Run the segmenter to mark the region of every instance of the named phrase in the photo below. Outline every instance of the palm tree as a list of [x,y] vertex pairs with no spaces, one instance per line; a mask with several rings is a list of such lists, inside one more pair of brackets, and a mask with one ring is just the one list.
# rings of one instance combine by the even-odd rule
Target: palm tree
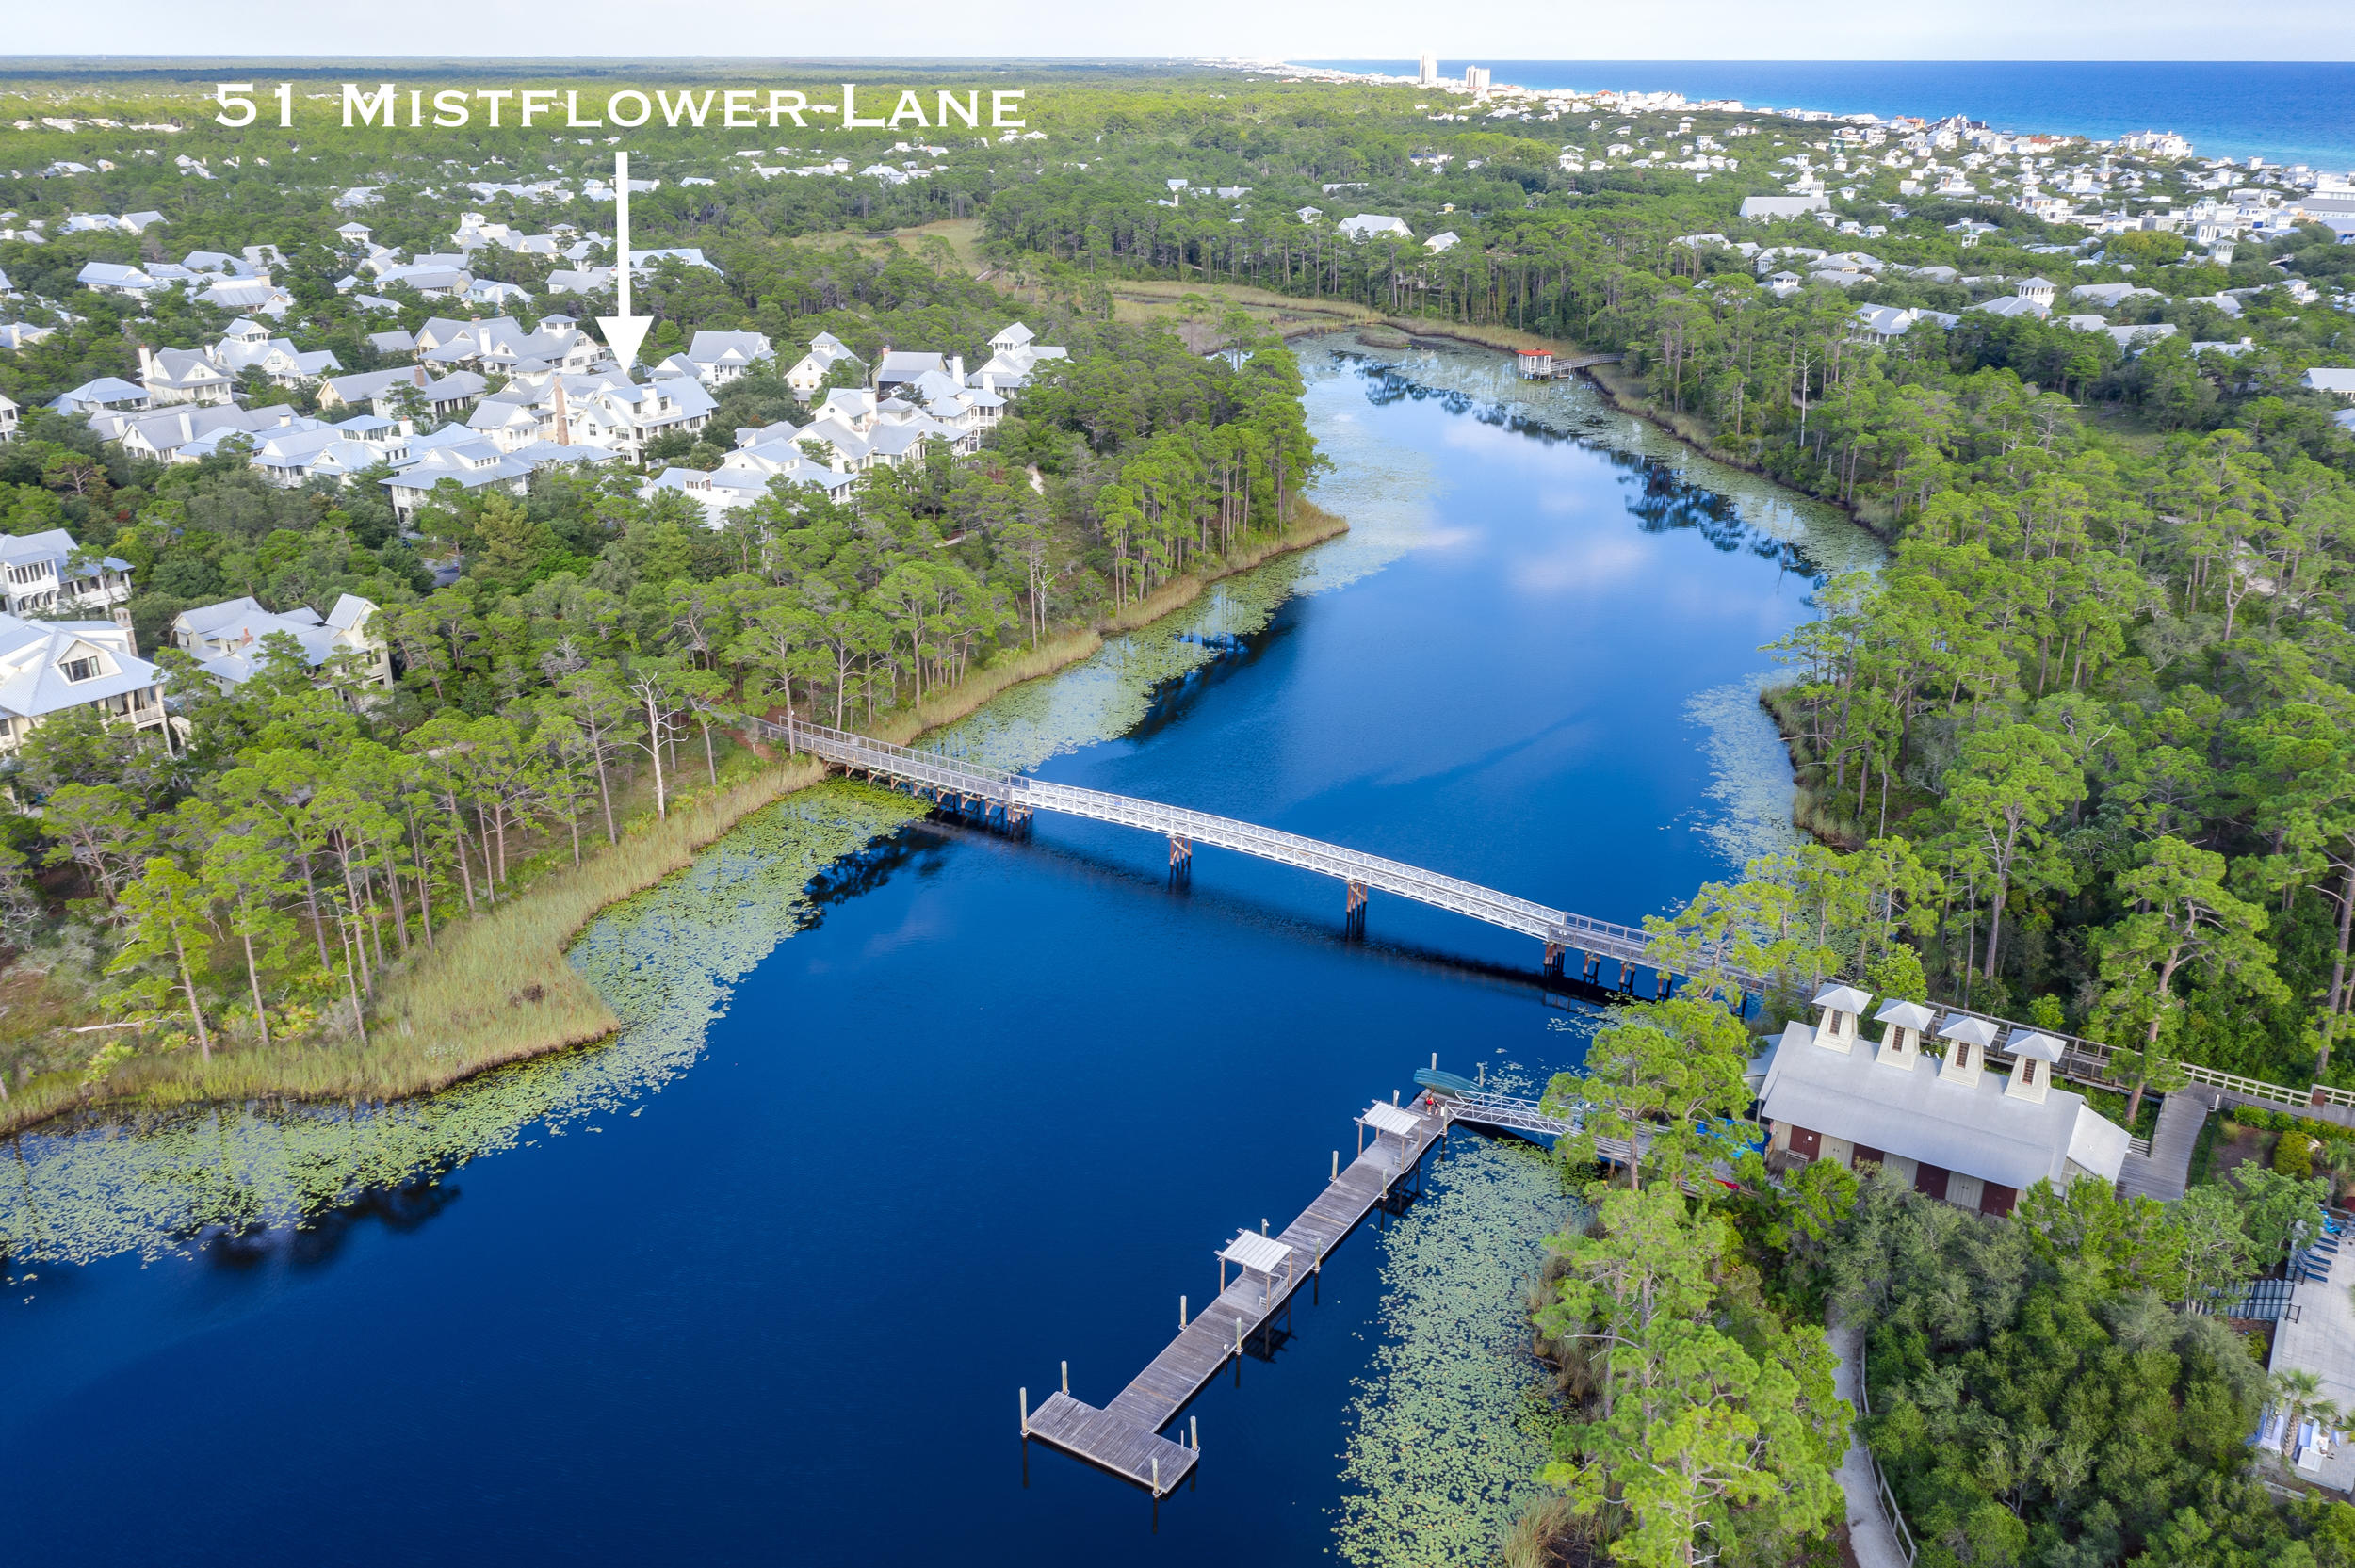
[[2345,1417],[2335,1402],[2320,1397],[2322,1384],[2319,1375],[2310,1369],[2292,1367],[2272,1374],[2271,1392],[2274,1403],[2284,1412],[2281,1453],[2284,1468],[2290,1466],[2298,1431],[2306,1419],[2314,1419],[2321,1431],[2334,1431]]

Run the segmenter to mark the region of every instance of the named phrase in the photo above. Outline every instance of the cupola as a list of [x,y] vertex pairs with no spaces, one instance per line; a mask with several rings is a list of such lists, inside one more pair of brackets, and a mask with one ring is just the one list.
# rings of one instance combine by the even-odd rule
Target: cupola
[[1985,1054],[1999,1031],[1999,1025],[1963,1013],[1949,1014],[1937,1030],[1938,1037],[1947,1043],[1946,1056],[1939,1074],[1941,1081],[1975,1088],[1985,1069]]
[[2006,1091],[2006,1096],[2041,1104],[2046,1100],[2054,1072],[2064,1055],[2060,1041],[2041,1032],[2019,1032],[2012,1036],[2008,1045],[2015,1060]]
[[1858,1038],[1860,1016],[1871,1001],[1870,994],[1851,986],[1827,986],[1813,998],[1812,1004],[1819,1008],[1819,1023],[1813,1039],[1816,1044],[1845,1054],[1851,1051]]
[[1937,1015],[1933,1009],[1922,1003],[1891,999],[1874,1017],[1885,1026],[1876,1057],[1876,1063],[1911,1071],[1920,1059],[1921,1035],[1935,1023]]

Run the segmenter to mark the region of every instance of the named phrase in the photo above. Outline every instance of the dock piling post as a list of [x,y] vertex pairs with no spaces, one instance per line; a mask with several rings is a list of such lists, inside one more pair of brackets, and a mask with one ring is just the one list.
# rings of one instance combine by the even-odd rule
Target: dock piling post
[[1020,1429],[1022,1437],[1028,1439],[1027,1386],[1019,1389]]
[[1180,1297],[1179,1328],[1181,1333],[1188,1325],[1188,1298],[1182,1293]]
[[1392,1104],[1395,1108],[1400,1103],[1400,1091],[1394,1088]]
[[1198,1416],[1189,1415],[1189,1429],[1190,1446],[1198,1458],[1200,1450],[1198,1432]]
[[1337,1182],[1339,1171],[1338,1149],[1332,1152],[1332,1159],[1331,1179]]
[[1068,1363],[1066,1359],[1061,1363],[1062,1373],[1062,1391],[1064,1395],[1068,1396]]
[[1431,1069],[1436,1073],[1437,1067],[1438,1056],[1437,1052],[1433,1052],[1431,1059]]

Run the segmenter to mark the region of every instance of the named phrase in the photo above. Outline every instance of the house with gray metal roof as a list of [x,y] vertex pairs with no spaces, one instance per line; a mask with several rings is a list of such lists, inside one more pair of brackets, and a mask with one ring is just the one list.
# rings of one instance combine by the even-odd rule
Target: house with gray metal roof
[[207,674],[226,689],[243,683],[261,668],[267,654],[265,639],[273,635],[290,636],[309,669],[319,670],[338,655],[349,655],[360,665],[363,685],[387,688],[392,677],[389,643],[370,628],[378,606],[365,598],[344,593],[325,617],[300,605],[285,612],[271,612],[251,596],[188,609],[173,619],[171,633],[174,645],[190,654]]
[[1827,1158],[1856,1169],[1874,1164],[1926,1194],[1983,1213],[2006,1216],[2022,1191],[2040,1179],[2061,1188],[2087,1176],[2115,1184],[2130,1147],[2127,1131],[2053,1081],[2063,1049],[2052,1037],[2014,1026],[2003,1047],[2012,1059],[2009,1073],[1990,1072],[1987,1058],[2005,1027],[1977,1016],[1952,1013],[1941,1023],[1934,1009],[1916,1002],[1891,1000],[1874,1016],[1883,1028],[1878,1043],[1860,1040],[1860,1018],[1873,998],[1853,987],[1832,986],[1816,996],[1817,1025],[1789,1024],[1770,1053],[1761,1091],[1762,1117],[1770,1126],[1769,1161],[1785,1166]]
[[103,610],[121,604],[130,596],[130,563],[109,557],[75,563],[80,547],[65,529],[53,529],[24,536],[0,536],[0,608],[11,614],[48,612],[66,607]]
[[0,614],[0,751],[14,750],[32,730],[52,716],[79,707],[94,708],[110,722],[125,722],[136,730],[165,728],[160,673],[153,664],[136,656],[130,629],[114,622],[27,622],[10,614]]

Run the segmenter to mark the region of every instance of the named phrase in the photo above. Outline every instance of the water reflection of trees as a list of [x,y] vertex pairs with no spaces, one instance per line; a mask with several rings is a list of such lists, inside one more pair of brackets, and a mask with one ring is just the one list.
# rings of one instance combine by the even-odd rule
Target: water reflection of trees
[[1412,378],[1398,365],[1345,353],[1337,356],[1364,381],[1368,402],[1376,407],[1429,402],[1454,416],[1470,415],[1480,423],[1546,446],[1568,445],[1596,456],[1617,472],[1622,485],[1632,492],[1625,506],[1644,531],[1653,533],[1693,531],[1725,554],[1745,550],[1788,572],[1814,579],[1825,574],[1801,543],[1746,523],[1733,497],[1688,479],[1665,460],[1629,449],[1611,438],[1612,422],[1598,417],[1567,427],[1500,400],[1480,398],[1461,389],[1432,386]]

